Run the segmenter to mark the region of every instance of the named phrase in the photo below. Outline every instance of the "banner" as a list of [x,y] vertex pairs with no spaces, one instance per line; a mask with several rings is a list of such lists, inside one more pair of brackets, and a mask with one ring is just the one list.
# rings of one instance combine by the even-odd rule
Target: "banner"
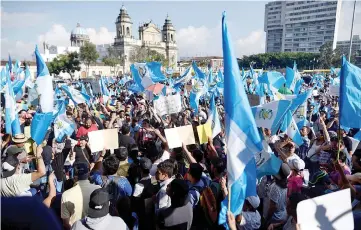
[[104,149],[115,149],[119,148],[118,137],[118,130],[116,129],[105,129],[103,130],[93,131],[88,133],[89,141],[89,145],[93,154],[95,152],[101,151]]
[[154,101],[154,108],[157,114],[161,116],[165,115],[166,114],[171,114],[180,112],[182,109],[181,97],[180,94],[175,94],[177,95],[172,95],[164,97],[160,97],[159,99],[155,100]]
[[164,130],[165,134],[168,144],[169,148],[174,148],[181,147],[183,142],[186,145],[195,144],[195,139],[192,125],[188,125],[186,126],[178,127]]

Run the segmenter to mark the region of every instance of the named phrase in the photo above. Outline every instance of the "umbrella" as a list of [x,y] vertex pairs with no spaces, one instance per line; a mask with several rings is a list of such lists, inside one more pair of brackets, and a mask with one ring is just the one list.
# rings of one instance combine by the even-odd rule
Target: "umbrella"
[[154,84],[146,88],[146,90],[147,90],[153,93],[154,94],[158,95],[162,90],[164,87],[164,85],[159,83],[155,83],[157,84]]

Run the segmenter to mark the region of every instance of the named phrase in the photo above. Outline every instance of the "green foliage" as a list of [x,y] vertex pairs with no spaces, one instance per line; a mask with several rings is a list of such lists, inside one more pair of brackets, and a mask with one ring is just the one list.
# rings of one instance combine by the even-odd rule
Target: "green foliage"
[[341,52],[339,48],[336,48],[334,51],[332,48],[332,42],[330,41],[321,46],[319,52],[320,50],[320,63],[321,67],[325,68],[329,68],[332,66],[336,67],[340,67],[341,65]]
[[80,47],[80,59],[87,67],[89,69],[90,64],[95,63],[98,58],[99,58],[99,54],[96,50],[96,46],[94,44],[87,42],[83,45],[85,46]]
[[59,55],[50,62],[47,64],[50,74],[53,74],[58,75],[62,72],[65,73],[69,73],[71,77],[73,77],[75,72],[76,71],[80,71],[80,63],[79,59],[78,54],[77,52],[74,52],[70,53]]
[[161,62],[163,66],[168,66],[169,64],[169,60],[167,60],[163,54],[161,54],[154,50],[149,49],[151,48],[142,47],[138,47],[134,49],[130,54],[129,60],[132,62],[153,62],[153,61],[157,62]]
[[311,53],[295,52],[280,52],[278,53],[266,53],[247,56],[243,56],[243,58],[239,59],[238,62],[239,66],[247,68],[251,65],[256,69],[260,68],[269,69],[279,69],[289,67],[293,67],[294,60],[296,61],[298,69],[302,69],[300,70],[319,67],[317,60],[319,59],[320,54]]

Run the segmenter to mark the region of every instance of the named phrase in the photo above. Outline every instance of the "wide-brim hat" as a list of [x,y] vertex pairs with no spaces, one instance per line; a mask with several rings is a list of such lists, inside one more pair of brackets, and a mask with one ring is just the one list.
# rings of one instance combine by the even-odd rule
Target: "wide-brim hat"
[[27,138],[24,134],[20,133],[22,134],[17,134],[12,137],[12,142],[16,143],[20,144],[18,143],[23,143],[27,141],[28,140],[28,136]]

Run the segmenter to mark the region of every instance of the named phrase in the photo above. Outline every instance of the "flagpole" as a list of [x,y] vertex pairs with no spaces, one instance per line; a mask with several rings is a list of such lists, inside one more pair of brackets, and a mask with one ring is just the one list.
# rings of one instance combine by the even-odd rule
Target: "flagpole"
[[349,54],[348,61],[350,62],[352,50],[352,44],[353,30],[354,20],[355,10],[356,4],[356,0],[354,0],[353,14],[352,19],[351,30],[350,37],[350,41]]

